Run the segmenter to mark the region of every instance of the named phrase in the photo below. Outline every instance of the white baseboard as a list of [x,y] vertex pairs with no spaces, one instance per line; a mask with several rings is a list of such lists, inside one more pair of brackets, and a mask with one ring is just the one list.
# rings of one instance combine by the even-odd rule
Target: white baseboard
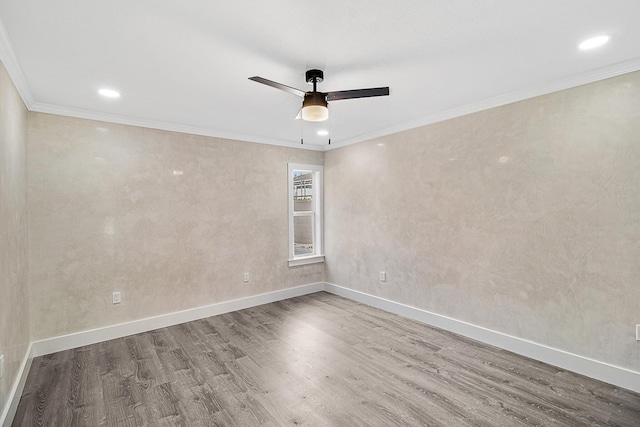
[[169,326],[304,295],[325,291],[430,325],[456,333],[512,352],[633,391],[640,392],[640,373],[515,337],[434,313],[329,283],[315,283],[191,309],[115,325],[42,340],[31,343],[20,368],[18,379],[11,389],[6,406],[0,417],[0,427],[9,427],[15,415],[33,358],[43,355]]
[[30,344],[20,365],[16,381],[12,386],[7,397],[7,403],[0,415],[0,427],[10,427],[15,416],[29,372],[33,358],[32,350],[34,345]]
[[33,342],[33,357],[39,356],[92,344],[152,330],[179,324],[221,314],[295,297],[313,293],[323,290],[324,283],[315,283],[233,300],[162,315],[80,332]]
[[420,309],[329,283],[325,283],[324,290],[328,292],[408,318],[486,343],[557,367],[583,375],[620,387],[640,393],[640,372],[634,371],[602,362],[495,331]]

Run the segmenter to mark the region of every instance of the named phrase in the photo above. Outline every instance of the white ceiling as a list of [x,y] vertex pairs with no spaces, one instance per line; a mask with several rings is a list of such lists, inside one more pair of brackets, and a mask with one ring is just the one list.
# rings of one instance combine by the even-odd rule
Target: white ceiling
[[[640,0],[409,0],[397,1],[365,0],[289,1],[121,0],[99,1],[75,0],[0,0],[0,55],[29,109],[39,111],[250,141],[299,146],[301,131],[305,138],[305,148],[327,149],[325,138],[318,138],[312,125],[295,119],[302,99],[247,79],[255,75],[309,91],[303,75],[310,68],[324,69],[325,79],[318,89],[328,91],[390,86],[390,96],[330,102],[330,119],[321,126],[328,127],[335,147],[630,71],[640,69]],[[604,33],[611,34],[610,44],[591,51],[578,51],[577,46],[584,38]],[[117,89],[123,96],[116,100],[103,99],[96,93],[101,86]]]

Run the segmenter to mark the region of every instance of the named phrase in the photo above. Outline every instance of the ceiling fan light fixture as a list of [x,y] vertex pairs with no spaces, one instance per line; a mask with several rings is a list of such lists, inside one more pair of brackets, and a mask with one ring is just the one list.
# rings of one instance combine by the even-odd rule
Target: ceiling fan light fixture
[[302,119],[306,121],[314,122],[318,122],[327,120],[329,116],[328,109],[326,106],[318,106],[315,105],[303,107],[302,112]]
[[326,98],[326,94],[318,92],[309,92],[305,94],[301,114],[303,120],[313,122],[318,122],[327,120],[329,116],[328,104]]

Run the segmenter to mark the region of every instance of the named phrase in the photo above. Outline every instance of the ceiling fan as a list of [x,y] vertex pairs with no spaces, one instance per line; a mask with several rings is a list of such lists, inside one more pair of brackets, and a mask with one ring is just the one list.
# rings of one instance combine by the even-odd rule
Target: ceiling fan
[[313,90],[307,92],[279,83],[258,76],[250,77],[249,79],[284,91],[304,98],[300,115],[302,119],[306,121],[317,122],[327,120],[329,115],[328,108],[328,101],[368,97],[385,96],[389,96],[389,87],[383,87],[362,89],[327,92],[317,92],[317,83],[323,82],[324,76],[323,71],[318,69],[312,69],[307,71],[305,76],[308,83],[313,85]]

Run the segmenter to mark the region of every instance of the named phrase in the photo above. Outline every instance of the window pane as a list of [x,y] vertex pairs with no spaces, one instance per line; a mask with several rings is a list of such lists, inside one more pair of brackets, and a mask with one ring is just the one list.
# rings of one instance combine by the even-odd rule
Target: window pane
[[313,187],[313,173],[309,171],[294,171],[293,187],[294,207],[294,212],[312,211],[313,209],[312,205],[313,201],[312,199]]
[[294,256],[312,254],[314,253],[313,246],[313,215],[294,216]]

